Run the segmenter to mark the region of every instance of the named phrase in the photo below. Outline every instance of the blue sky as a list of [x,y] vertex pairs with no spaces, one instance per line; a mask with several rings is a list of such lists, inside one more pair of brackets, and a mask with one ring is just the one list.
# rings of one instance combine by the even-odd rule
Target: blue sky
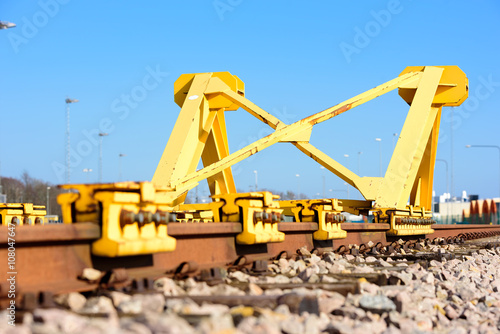
[[[65,164],[65,97],[81,100],[71,106],[71,141],[73,151],[82,153],[73,159],[71,182],[86,182],[85,168],[93,169],[88,178],[92,183],[98,180],[98,149],[95,132],[110,132],[103,142],[103,182],[119,180],[119,153],[127,154],[122,159],[122,175],[125,180],[151,180],[180,109],[173,101],[173,82],[183,73],[229,71],[245,81],[246,97],[264,109],[290,123],[322,110],[395,77],[408,65],[458,65],[469,77],[471,101],[454,109],[452,124],[450,107],[444,110],[437,158],[448,161],[450,173],[453,165],[454,195],[460,195],[462,190],[485,197],[499,197],[499,158],[496,149],[465,148],[466,144],[500,145],[500,70],[498,64],[500,49],[500,3],[496,1],[298,1],[251,1],[247,0],[126,2],[118,1],[4,1],[0,2],[0,20],[17,23],[17,28],[0,31],[0,120],[0,161],[2,176],[19,177],[25,169],[34,177],[56,183],[64,183],[64,174],[53,167]],[[379,176],[379,137],[384,172],[392,153],[394,133],[400,133],[408,108],[395,92],[315,127],[310,142],[356,172],[366,176]],[[259,187],[284,191],[298,189],[311,198],[322,192],[322,172],[317,164],[289,144],[276,144],[234,167],[237,188],[246,191],[254,184],[254,170],[258,171]],[[226,113],[230,148],[232,152],[270,133],[270,129],[241,110]],[[329,196],[346,197],[346,185],[332,174],[326,174],[326,189],[333,189]],[[434,188],[438,194],[446,191],[445,163],[437,162]],[[350,188],[350,197],[356,196],[356,191]],[[126,100],[134,92],[136,99]]]

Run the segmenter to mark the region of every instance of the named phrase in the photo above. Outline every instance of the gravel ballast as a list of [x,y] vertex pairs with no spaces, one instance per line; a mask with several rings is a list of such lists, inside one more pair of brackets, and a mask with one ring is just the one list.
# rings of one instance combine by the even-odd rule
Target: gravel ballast
[[[61,307],[49,309],[37,309],[30,313],[25,313],[23,321],[14,327],[7,325],[7,312],[1,312],[5,321],[0,323],[0,332],[5,333],[213,333],[388,333],[500,333],[500,248],[481,250],[449,260],[444,256],[441,261],[431,260],[425,264],[406,261],[395,254],[388,257],[341,255],[328,252],[321,257],[310,253],[297,260],[279,259],[269,266],[270,275],[257,277],[238,271],[224,275],[224,283],[211,286],[190,278],[179,282],[165,277],[155,281],[155,292],[131,295],[115,291],[87,297],[77,293],[58,296],[55,300]],[[395,285],[378,286],[359,277],[359,293],[346,295],[320,288],[309,289],[304,287],[280,288],[284,284],[336,284],[339,275],[352,274],[368,274],[377,272],[391,278]],[[243,305],[231,306],[206,303],[199,304],[188,298],[196,296],[222,296],[268,298],[276,303],[272,307]],[[445,254],[460,251],[461,245],[428,246],[424,251]]]

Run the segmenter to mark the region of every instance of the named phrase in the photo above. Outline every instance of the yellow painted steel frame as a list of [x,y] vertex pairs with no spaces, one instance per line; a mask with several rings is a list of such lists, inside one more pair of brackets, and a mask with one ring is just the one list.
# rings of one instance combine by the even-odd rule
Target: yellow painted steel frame
[[242,232],[236,236],[236,242],[240,244],[247,244],[247,245],[259,243],[282,242],[285,237],[284,233],[278,231],[278,225],[283,211],[275,199],[280,197],[264,191],[265,192],[236,193],[216,195],[213,196],[216,201],[210,204],[213,214],[214,220],[221,222],[243,222]]
[[16,225],[44,225],[44,217],[46,214],[45,206],[39,205],[34,205],[31,203],[0,203],[0,220],[2,225],[7,225],[11,224]]
[[[263,191],[264,192],[232,193],[213,195],[215,202],[200,204],[182,204],[175,207],[174,211],[187,212],[188,219],[178,218],[177,221],[189,221],[191,216],[193,211],[199,216],[217,222],[242,222],[243,225],[242,232],[235,237],[238,244],[249,244],[279,242],[284,241],[285,234],[278,230],[278,222],[281,221],[283,209],[280,208],[278,201],[274,200],[280,197],[269,192]],[[191,218],[196,222],[196,218]],[[187,214],[182,213],[183,216]]]
[[[411,215],[413,211],[422,211],[427,218],[431,204],[433,173],[442,106],[459,106],[468,96],[468,82],[464,73],[456,66],[421,66],[407,68],[396,78],[341,103],[289,125],[285,124],[244,97],[244,86],[239,78],[226,72],[181,75],[175,84],[175,100],[182,109],[155,173],[152,182],[158,186],[166,186],[172,189],[171,195],[183,202],[187,190],[194,188],[200,180],[207,179],[212,196],[236,192],[230,166],[278,142],[289,142],[346,182],[359,190],[366,200],[373,202],[377,222],[392,222],[390,211],[397,209],[403,218]],[[388,168],[384,177],[360,177],[309,143],[312,127],[397,88],[401,96],[411,106]],[[239,106],[275,130],[273,133],[229,155],[224,118],[224,110],[237,110]],[[200,157],[203,161],[205,168],[195,171]],[[398,226],[392,225],[397,234]]]
[[293,215],[295,222],[318,222],[318,230],[312,234],[315,240],[346,239],[347,232],[341,228],[341,223],[346,221],[345,216],[340,213],[344,210],[343,209],[338,199],[317,199],[313,200],[300,200],[278,201],[280,207],[284,209],[283,214],[287,216]]
[[[176,240],[167,234],[167,223],[173,220],[172,209],[172,201],[166,202],[160,200],[158,194],[162,193],[164,189],[157,189],[149,182],[124,182],[111,184],[73,185],[63,185],[62,188],[78,190],[75,192],[65,193],[58,196],[58,201],[62,208],[64,223],[93,222],[101,225],[101,238],[92,244],[92,251],[93,255],[112,257],[166,252],[175,250]],[[169,196],[161,196],[165,199]]]
[[346,222],[346,217],[340,213],[347,212],[356,215],[362,214],[367,215],[372,208],[372,202],[368,201],[337,199],[314,199],[310,200],[286,200],[278,201],[280,207],[284,209],[283,214],[286,216],[293,216],[295,222],[318,222],[318,230],[312,234],[315,240],[344,239],[348,233],[341,228],[341,223]]

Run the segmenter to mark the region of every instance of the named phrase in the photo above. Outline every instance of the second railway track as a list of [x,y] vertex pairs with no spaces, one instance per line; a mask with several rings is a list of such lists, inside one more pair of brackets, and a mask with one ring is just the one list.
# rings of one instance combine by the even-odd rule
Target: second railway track
[[[253,245],[238,245],[235,241],[235,235],[241,232],[241,223],[195,223],[169,223],[169,233],[177,239],[177,247],[174,252],[112,258],[99,257],[91,254],[91,244],[100,237],[100,229],[96,224],[88,223],[36,226],[17,226],[15,242],[17,300],[22,305],[25,294],[38,297],[75,291],[92,291],[104,286],[132,286],[142,288],[159,277],[184,277],[201,275],[207,282],[221,277],[217,273],[218,268],[242,269],[257,272],[267,271],[267,261],[281,258],[292,258],[301,255],[301,250],[318,254],[329,252],[354,255],[363,254],[383,256],[399,249],[420,248],[418,241],[434,239],[436,244],[451,243],[458,240],[481,238],[500,234],[500,226],[484,225],[434,225],[435,234],[429,235],[407,236],[403,238],[386,236],[386,232],[390,227],[386,224],[343,223],[342,228],[347,231],[347,237],[343,239],[320,241],[313,240],[313,234],[317,229],[317,223],[303,223],[299,222],[279,223],[279,230],[285,233],[285,241],[280,243]],[[85,268],[93,268],[102,272],[103,276],[93,280],[81,278]],[[7,296],[9,289],[8,283],[1,283],[0,288],[0,300],[4,306],[8,304]],[[0,255],[7,259],[9,247],[5,237],[1,244]],[[7,227],[1,226],[0,231],[1,235],[7,236]],[[6,262],[1,264],[2,271],[9,272]]]

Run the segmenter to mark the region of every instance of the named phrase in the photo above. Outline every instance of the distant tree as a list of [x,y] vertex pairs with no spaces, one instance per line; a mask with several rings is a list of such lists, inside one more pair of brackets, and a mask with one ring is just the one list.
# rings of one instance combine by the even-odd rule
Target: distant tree
[[24,195],[23,201],[27,203],[32,203],[36,205],[46,205],[46,191],[48,183],[42,181],[31,177],[26,170],[21,174],[21,180],[24,185]]
[[7,203],[31,203],[35,205],[40,205],[47,206],[47,193],[49,197],[50,214],[57,215],[61,218],[62,213],[60,207],[57,202],[57,196],[63,191],[57,187],[57,186],[47,182],[31,177],[27,171],[23,171],[19,180],[18,179],[7,177],[2,177],[1,181],[3,193],[7,195]]
[[20,180],[8,177],[2,177],[2,180],[1,180],[3,192],[7,197],[7,201],[10,203],[17,203],[23,201],[24,186],[22,182]]

